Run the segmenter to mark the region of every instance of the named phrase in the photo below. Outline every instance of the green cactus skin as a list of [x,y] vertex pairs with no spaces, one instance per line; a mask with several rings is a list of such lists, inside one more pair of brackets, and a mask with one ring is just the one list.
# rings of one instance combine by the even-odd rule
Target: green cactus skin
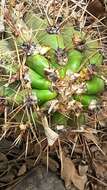
[[98,52],[97,52],[89,58],[89,63],[92,64],[93,64],[97,66],[101,65],[103,62],[103,56]]
[[84,94],[82,95],[78,95],[74,96],[74,99],[82,103],[82,104],[84,108],[85,109],[89,109],[90,108],[91,109],[93,105],[93,108],[96,108],[97,104],[97,100],[98,101],[96,96],[92,95],[88,95]]
[[67,122],[68,118],[62,114],[58,112],[54,112],[56,113],[53,113],[52,117],[52,121],[53,125],[62,125],[67,126]]
[[12,87],[8,87],[2,86],[0,88],[0,96],[3,97],[8,97],[15,93],[15,89],[14,91]]
[[[28,91],[27,89],[19,91],[19,92],[16,91],[11,88],[7,87],[1,87],[0,90],[0,96],[6,97],[8,102],[11,104],[15,103],[15,104],[19,105],[24,103],[27,100],[28,96]],[[32,96],[34,96],[34,98],[38,103],[40,105],[50,100],[54,99],[57,95],[58,94],[54,91],[46,90],[32,89]]]
[[32,55],[27,57],[27,61],[26,62],[27,66],[34,70],[36,72],[40,75],[44,77],[45,75],[45,69],[48,68],[49,68],[49,64],[47,59],[43,56],[38,54],[34,55]]
[[76,50],[72,50],[74,51],[69,52],[68,57],[68,62],[66,66],[66,70],[69,71],[69,70],[75,73],[79,71],[80,69],[80,68],[82,61],[83,57],[82,53]]
[[17,72],[18,68],[18,67],[15,63],[14,56],[15,58],[15,56],[14,52],[12,52],[10,47],[8,41],[7,41],[3,39],[4,40],[0,40],[0,62],[1,60],[0,64],[0,68],[3,69],[4,69],[5,72],[1,74],[7,74],[7,75],[11,74],[15,74]]
[[55,91],[45,90],[39,90],[33,89],[32,91],[32,95],[35,97],[37,97],[38,104],[40,104],[40,105],[46,102],[55,98],[56,98],[57,94]]
[[85,93],[92,95],[94,94],[95,95],[99,93],[102,93],[104,90],[104,85],[105,87],[104,80],[96,76],[95,75],[92,79],[86,82],[86,92]]
[[29,78],[30,79],[32,88],[44,90],[51,88],[51,82],[42,77],[40,76],[42,75],[40,75],[31,69],[29,68],[28,72]]
[[58,50],[56,49],[60,48],[64,49],[65,45],[64,47],[63,37],[59,34],[50,34],[46,33],[45,35],[44,33],[44,37],[42,37],[41,41],[41,45],[44,45],[49,47],[55,50]]

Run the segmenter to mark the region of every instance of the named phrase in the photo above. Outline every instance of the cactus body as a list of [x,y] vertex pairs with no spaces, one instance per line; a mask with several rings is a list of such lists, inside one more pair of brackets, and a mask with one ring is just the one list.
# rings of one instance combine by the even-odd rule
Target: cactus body
[[[32,42],[30,42],[29,36],[30,35],[26,36],[28,30],[29,35],[29,29],[25,23],[21,22],[22,26],[22,33],[16,39],[17,43],[20,48],[26,42],[27,46],[26,65],[28,68],[28,73],[27,71],[28,79],[25,74],[24,80],[27,78],[31,85],[31,95],[37,100],[36,103],[40,106],[47,102],[51,100],[58,100],[59,104],[57,109],[61,110],[68,110],[69,112],[69,107],[71,107],[71,111],[73,106],[69,106],[71,100],[76,99],[75,100],[80,102],[85,109],[89,109],[91,104],[95,109],[97,102],[97,96],[104,91],[104,81],[97,75],[97,71],[102,63],[103,62],[103,58],[102,54],[98,50],[99,46],[99,42],[95,42],[91,43],[91,39],[88,35],[85,40],[86,33],[76,30],[73,26],[66,24],[60,31],[53,27],[48,28],[47,21],[43,20],[36,16],[32,17],[32,21],[27,21],[28,13],[25,20],[29,27],[35,30],[38,30],[38,32],[36,36],[37,38],[32,37]],[[18,94],[12,91],[5,87],[5,92],[1,95],[6,97],[9,101],[13,99],[19,105],[26,101],[28,97],[26,90],[21,89]],[[63,114],[61,116],[58,111],[54,117],[56,118],[59,117],[59,124],[63,123],[64,119]],[[88,69],[90,65],[95,65],[97,68],[96,72],[92,72]],[[47,51],[44,53],[40,50],[44,47],[48,47]],[[85,75],[81,74],[85,69],[86,71]],[[83,89],[82,90],[82,83],[85,84],[85,89],[83,84]],[[34,29],[32,24],[36,23]],[[39,27],[43,29],[39,31]],[[5,49],[7,49],[7,45],[5,45]],[[34,42],[39,43],[34,45]],[[54,29],[54,32],[50,31]],[[37,48],[39,45],[39,51]],[[78,95],[77,90],[80,94]],[[17,22],[16,25],[17,28]],[[32,33],[35,34],[35,32]]]

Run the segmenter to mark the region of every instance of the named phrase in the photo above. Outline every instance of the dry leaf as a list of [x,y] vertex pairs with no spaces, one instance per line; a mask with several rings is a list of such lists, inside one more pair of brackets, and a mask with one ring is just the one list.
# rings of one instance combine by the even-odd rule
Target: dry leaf
[[51,146],[55,143],[59,136],[58,134],[49,127],[47,118],[46,117],[45,115],[42,119],[42,122],[44,129],[46,137],[47,137],[48,145]]
[[105,163],[102,161],[103,162],[97,161],[95,161],[93,162],[96,174],[97,177],[101,179],[102,178],[103,179],[107,179],[107,163]]
[[95,1],[92,0],[90,1],[89,2],[89,3],[87,7],[87,10],[93,15],[98,18],[99,17],[105,16],[104,15],[105,11],[105,7],[102,0],[93,0]]
[[18,176],[24,175],[26,173],[27,167],[26,169],[26,164],[24,163],[20,168],[17,175]]
[[86,175],[86,174],[88,170],[88,165],[79,165],[79,169],[78,167],[79,171],[79,173],[81,176]]
[[66,189],[70,189],[71,187],[71,183],[73,183],[75,187],[79,189],[80,190],[84,190],[84,187],[87,180],[87,176],[86,175],[82,176],[79,175],[76,169],[74,164],[70,158],[66,157],[65,156],[63,152],[62,154],[62,165],[61,174],[61,178],[64,180]]

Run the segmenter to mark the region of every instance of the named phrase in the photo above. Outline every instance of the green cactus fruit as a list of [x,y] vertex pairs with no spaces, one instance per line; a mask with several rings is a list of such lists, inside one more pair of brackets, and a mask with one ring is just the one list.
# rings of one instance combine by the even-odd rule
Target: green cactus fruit
[[47,80],[42,77],[40,76],[42,75],[40,75],[33,70],[29,68],[28,73],[28,77],[31,83],[32,88],[34,88],[44,90],[51,88],[51,82]]
[[68,53],[68,62],[66,66],[67,72],[71,71],[75,73],[79,71],[81,66],[83,57],[82,53],[76,50],[74,50]]
[[89,95],[95,94],[95,95],[99,93],[102,93],[104,91],[104,87],[105,83],[104,85],[104,80],[96,76],[95,75],[92,79],[86,82],[86,92],[84,93],[91,94]]
[[56,98],[57,94],[55,91],[45,90],[39,90],[33,89],[32,91],[32,95],[35,97],[37,97],[38,104],[40,104],[40,105],[46,102],[55,98]]
[[47,59],[43,56],[38,54],[34,55],[32,55],[27,57],[27,61],[26,62],[27,66],[34,70],[36,72],[40,75],[44,77],[45,75],[45,69],[49,68],[49,64]]

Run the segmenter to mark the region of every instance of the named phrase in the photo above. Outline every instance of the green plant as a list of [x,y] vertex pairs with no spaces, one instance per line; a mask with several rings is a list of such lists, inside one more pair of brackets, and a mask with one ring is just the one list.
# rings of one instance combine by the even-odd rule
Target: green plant
[[[26,15],[23,21],[22,18],[14,18],[15,22],[15,31],[13,36],[12,30],[7,24],[7,31],[10,31],[9,35],[13,39],[8,42],[9,44],[10,42],[12,50],[19,52],[18,56],[20,59],[15,61],[19,61],[19,65],[17,67],[17,63],[13,68],[12,61],[12,55],[11,50],[7,43],[3,40],[1,41],[0,46],[3,52],[7,50],[8,54],[2,58],[1,54],[1,59],[3,63],[0,67],[5,69],[4,73],[9,76],[11,73],[11,76],[7,84],[4,81],[0,89],[0,95],[6,98],[7,102],[11,105],[19,106],[24,104],[28,106],[32,106],[32,104],[39,106],[40,110],[50,108],[54,101],[56,102],[52,108],[51,116],[53,121],[54,114],[52,113],[57,113],[58,119],[60,122],[60,116],[62,119],[62,115],[66,115],[65,120],[70,117],[71,113],[77,112],[81,113],[81,109],[86,111],[89,109],[96,109],[100,96],[100,95],[104,90],[105,83],[100,74],[100,67],[103,62],[103,57],[100,51],[100,44],[99,40],[92,40],[90,34],[86,31],[81,32],[81,31],[75,29],[75,27],[69,22],[60,28],[57,24],[55,25],[49,25],[47,21],[40,18],[36,16],[33,17],[34,12],[30,14],[26,14]],[[10,60],[8,64],[4,59]],[[29,16],[33,18],[29,22]],[[42,30],[39,28],[42,27]],[[21,56],[20,51],[22,54]]]

